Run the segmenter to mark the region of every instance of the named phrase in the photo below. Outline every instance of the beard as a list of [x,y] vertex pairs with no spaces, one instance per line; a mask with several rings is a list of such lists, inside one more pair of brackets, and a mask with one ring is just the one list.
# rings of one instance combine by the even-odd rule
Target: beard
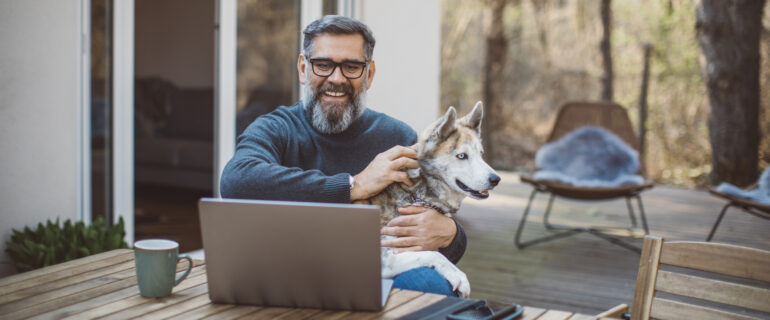
[[[347,130],[354,121],[358,119],[365,110],[366,90],[365,85],[362,85],[359,92],[353,92],[353,88],[349,83],[341,84],[333,84],[327,82],[313,90],[308,79],[303,87],[303,100],[305,108],[311,115],[313,127],[318,131],[325,134],[337,134]],[[326,91],[344,92],[348,97],[352,97],[349,102],[342,102],[322,103],[319,98]]]

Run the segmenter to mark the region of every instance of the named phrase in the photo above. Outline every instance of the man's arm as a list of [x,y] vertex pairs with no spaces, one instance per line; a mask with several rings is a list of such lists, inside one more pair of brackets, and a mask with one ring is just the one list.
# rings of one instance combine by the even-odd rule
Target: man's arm
[[342,173],[328,176],[319,170],[304,170],[294,167],[288,167],[281,164],[287,142],[286,133],[286,128],[281,127],[279,119],[258,119],[257,127],[247,129],[247,132],[240,136],[235,154],[223,171],[221,181],[221,193],[223,197],[236,198],[323,202],[332,202],[341,203],[349,201],[349,175]]
[[354,184],[351,189],[351,201],[362,200],[370,198],[376,195],[391,184],[395,182],[402,182],[412,187],[412,182],[409,178],[407,172],[402,170],[404,168],[418,168],[419,164],[416,159],[417,155],[415,150],[411,148],[402,146],[396,146],[388,150],[377,155],[362,172],[358,173],[354,178]]
[[281,158],[296,156],[285,153],[287,143],[286,128],[282,128],[278,119],[257,119],[256,127],[247,129],[246,133],[239,137],[238,147],[234,156],[224,169],[221,182],[221,192],[223,197],[346,203],[356,200],[365,199],[375,195],[394,182],[412,183],[402,168],[417,168],[416,153],[412,148],[396,146],[377,155],[366,168],[355,176],[355,184],[352,191],[350,185],[350,174],[344,173],[329,176],[318,170],[304,170],[300,168],[283,166]]
[[398,209],[401,216],[390,221],[387,226],[382,228],[381,233],[385,235],[397,236],[399,238],[382,241],[381,245],[396,248],[396,253],[410,251],[438,250],[454,263],[458,262],[465,252],[467,240],[463,228],[455,220],[437,212],[435,209],[418,206],[411,206]]
[[467,244],[467,238],[463,228],[457,221],[453,219],[456,225],[456,233],[454,238],[451,243],[447,247],[441,248],[440,247],[438,251],[454,264],[458,263],[464,254]]

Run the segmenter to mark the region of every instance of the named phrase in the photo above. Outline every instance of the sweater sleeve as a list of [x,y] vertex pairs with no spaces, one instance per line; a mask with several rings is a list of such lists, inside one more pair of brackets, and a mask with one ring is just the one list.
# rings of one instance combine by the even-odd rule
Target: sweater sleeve
[[457,264],[464,254],[466,249],[467,241],[466,235],[462,226],[455,219],[454,221],[457,227],[457,231],[455,237],[448,247],[438,249],[440,250],[438,251],[445,256],[449,260],[453,263]]
[[328,176],[319,170],[304,170],[300,168],[284,166],[281,162],[287,141],[288,129],[275,119],[259,119],[240,136],[234,156],[228,163],[222,173],[220,188],[222,196],[228,198],[238,198],[272,200],[300,201],[346,203],[350,202],[349,174],[343,173]]

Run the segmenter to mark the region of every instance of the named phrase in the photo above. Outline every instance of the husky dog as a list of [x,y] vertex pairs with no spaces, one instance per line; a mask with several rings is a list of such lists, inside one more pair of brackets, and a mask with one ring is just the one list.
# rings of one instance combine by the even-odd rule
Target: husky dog
[[[468,115],[458,120],[454,107],[450,107],[445,115],[427,127],[420,135],[416,144],[411,147],[417,151],[419,168],[406,170],[413,183],[411,187],[402,183],[394,183],[372,198],[357,203],[377,204],[381,209],[381,225],[385,226],[389,221],[399,216],[397,208],[413,205],[419,205],[432,208],[443,214],[450,216],[458,210],[463,199],[467,196],[482,200],[489,196],[488,192],[499,183],[500,178],[483,159],[480,135],[483,108],[480,100]],[[383,247],[381,253],[383,278],[392,278],[401,273],[419,267],[431,267],[447,279],[455,291],[466,297],[470,294],[470,286],[466,275],[440,253],[436,251],[406,252],[395,255],[392,248]],[[383,239],[396,238],[391,236],[383,236]]]

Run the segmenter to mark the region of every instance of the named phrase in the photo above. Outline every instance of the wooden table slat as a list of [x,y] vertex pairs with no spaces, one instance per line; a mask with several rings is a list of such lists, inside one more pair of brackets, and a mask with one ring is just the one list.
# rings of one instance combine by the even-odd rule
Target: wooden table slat
[[181,313],[172,317],[168,318],[168,320],[194,320],[201,319],[206,317],[235,307],[235,305],[221,304],[216,304],[210,303],[198,308]]
[[190,311],[201,307],[205,305],[210,304],[208,293],[204,293],[193,298],[174,305],[168,306],[164,308],[145,314],[139,317],[135,318],[135,320],[166,319],[182,313]]
[[131,277],[132,270],[126,270],[102,277],[88,280],[64,287],[22,299],[15,300],[6,304],[0,305],[0,313],[4,313],[39,305],[46,302],[68,296],[73,295],[99,287]]
[[[89,290],[51,300],[44,303],[35,305],[34,308],[29,308],[17,311],[12,318],[22,318],[34,316],[39,319],[59,319],[119,300],[138,295],[138,288],[135,275],[130,277]],[[205,266],[199,266],[191,272],[190,277],[205,273]],[[180,271],[185,270],[183,265],[179,264],[177,270]]]
[[365,313],[363,312],[351,313],[340,318],[340,319],[345,320],[372,319],[378,318],[383,314],[400,306],[407,302],[412,300],[424,294],[422,292],[394,289],[391,292],[386,304],[381,312],[369,312]]
[[573,314],[572,317],[569,318],[569,320],[596,320],[596,316],[587,315],[583,314]]
[[316,309],[303,309],[281,308],[263,308],[257,311],[238,318],[236,319],[251,320],[257,320],[278,319],[285,320],[304,319],[320,312],[322,310]]
[[19,317],[32,316],[58,309],[58,307],[66,307],[71,303],[76,303],[84,301],[98,293],[106,294],[116,290],[136,285],[135,278],[120,279],[114,275],[109,278],[101,278],[81,283],[81,285],[71,286],[43,294],[16,301],[10,304],[1,306],[3,309],[7,309],[11,312],[9,313]]
[[116,256],[129,254],[133,257],[133,251],[129,249],[118,249],[78,259],[69,261],[51,266],[30,271],[6,277],[0,278],[0,287],[2,287],[43,276],[48,276],[57,272],[68,269],[77,267],[83,265],[90,265],[99,261]]
[[[101,260],[94,261],[88,264],[78,264],[62,270],[60,270],[11,283],[4,286],[0,286],[0,298],[4,298],[11,293],[20,291],[26,289],[68,279],[71,280],[85,273],[91,272],[95,272],[100,269],[107,270],[116,265],[123,265],[129,262],[133,265],[133,253],[130,252],[115,256],[111,256]],[[39,271],[37,270],[31,272]],[[0,279],[4,280],[5,278]]]
[[531,320],[536,319],[545,313],[547,310],[539,308],[531,307],[526,307],[525,305],[522,315],[521,320]]
[[[0,319],[11,319],[31,318],[36,319],[90,319],[94,318],[113,319],[257,319],[314,319],[318,320],[363,319],[393,319],[412,313],[441,300],[445,296],[406,290],[393,289],[385,306],[381,312],[358,312],[331,310],[228,305],[224,304],[212,304],[208,296],[206,268],[204,261],[194,260],[194,267],[188,278],[175,287],[171,296],[163,298],[144,298],[139,295],[132,250],[115,250],[109,252],[6,278],[0,279]],[[523,314],[523,320],[586,320],[594,317],[567,312],[526,307]],[[181,262],[177,267],[177,277],[188,266]]]
[[312,315],[307,318],[307,320],[337,320],[342,318],[351,314],[351,312],[349,311],[326,310],[325,310],[321,312],[313,315]]
[[425,293],[414,291],[405,290],[401,290],[396,292],[389,297],[386,304],[383,308],[382,312],[386,312],[394,309],[424,294]]
[[166,308],[173,308],[174,305],[187,301],[202,295],[206,295],[208,291],[207,285],[205,281],[200,284],[188,289],[177,292],[170,296],[165,298],[149,299],[145,299],[147,302],[128,308],[122,310],[101,318],[102,320],[121,319],[133,319],[145,315],[154,311]]
[[231,308],[229,308],[221,312],[213,314],[201,319],[210,320],[218,320],[231,319],[235,319],[239,317],[256,311],[262,309],[262,307],[252,306],[234,306]]
[[435,294],[425,293],[385,313],[380,316],[380,318],[387,319],[394,319],[411,313],[417,311],[434,303],[445,298],[445,296]]
[[86,281],[102,278],[110,275],[128,271],[129,274],[134,272],[134,261],[128,261],[122,263],[99,269],[83,273],[70,277],[60,279],[24,289],[12,292],[12,293],[0,296],[0,305],[27,298],[47,293]]
[[543,314],[539,317],[535,319],[540,320],[565,320],[570,318],[573,314],[573,313],[555,310],[548,310]]
[[[136,294],[124,299],[111,302],[86,311],[81,313],[75,314],[67,318],[78,319],[90,319],[99,317],[103,317],[140,304],[155,302],[155,300],[167,299],[169,298],[162,298],[158,299],[152,298],[146,298],[139,295],[137,289]],[[173,289],[172,293],[172,297],[180,291],[205,283],[207,279],[205,273],[201,273],[182,282]]]

